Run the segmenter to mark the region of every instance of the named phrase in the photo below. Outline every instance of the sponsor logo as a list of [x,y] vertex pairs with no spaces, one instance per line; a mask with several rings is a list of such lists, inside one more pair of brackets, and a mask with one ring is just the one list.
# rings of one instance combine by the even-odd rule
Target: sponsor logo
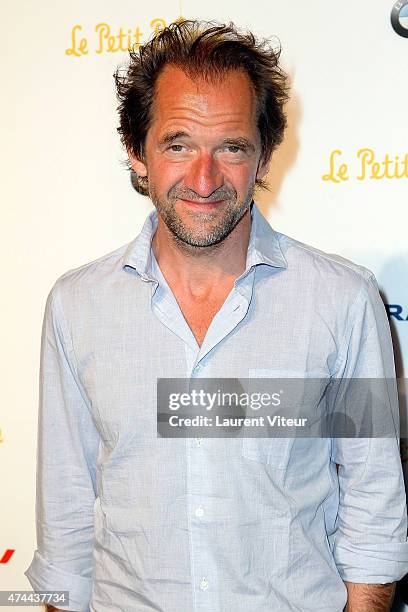
[[397,1],[393,6],[391,13],[391,24],[395,32],[399,35],[405,38],[408,38],[408,0],[403,1]]
[[3,555],[0,559],[0,564],[4,564],[8,563],[10,559],[15,551],[15,549],[6,549]]
[[[130,49],[137,50],[152,34],[156,34],[168,25],[164,19],[158,17],[151,20],[149,24],[144,26],[140,25],[135,25],[132,27],[118,27],[107,22],[100,22],[95,25],[92,32],[79,23],[72,26],[69,37],[70,41],[70,46],[65,49],[65,55],[72,57],[81,57],[91,54],[97,54],[126,52]],[[184,21],[184,17],[179,17],[176,22]]]
[[389,318],[394,320],[401,321],[408,321],[408,309],[399,304],[384,304]]
[[408,179],[408,153],[393,154],[387,153],[380,153],[370,148],[366,147],[358,149],[353,156],[349,158],[344,155],[342,149],[335,149],[330,152],[327,165],[327,173],[322,176],[322,180],[338,184],[347,181],[351,178],[360,181],[373,180],[371,181],[386,180]]

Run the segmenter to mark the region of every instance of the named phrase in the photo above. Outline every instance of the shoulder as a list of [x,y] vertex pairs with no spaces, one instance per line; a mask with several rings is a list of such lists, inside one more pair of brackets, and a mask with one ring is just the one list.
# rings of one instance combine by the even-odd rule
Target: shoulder
[[278,238],[285,258],[287,262],[288,282],[293,285],[298,303],[310,304],[313,311],[333,330],[337,329],[344,340],[343,346],[346,352],[353,332],[358,339],[357,343],[368,337],[373,330],[377,330],[377,334],[389,345],[389,325],[386,310],[379,289],[377,281],[372,271],[341,256],[327,253],[309,245],[305,244],[283,234],[279,234]]
[[116,282],[120,282],[123,265],[123,258],[130,243],[127,243],[114,250],[97,258],[72,269],[66,271],[56,278],[49,294],[49,300],[64,300],[67,298],[76,299],[82,297],[95,295],[99,293],[103,293],[104,289],[112,289]]
[[318,283],[325,286],[327,291],[336,291],[341,290],[355,292],[366,289],[378,291],[377,281],[372,271],[365,266],[355,263],[350,260],[339,255],[325,252],[281,233],[276,232],[282,252],[287,262],[287,270],[299,276],[305,277],[312,283]]

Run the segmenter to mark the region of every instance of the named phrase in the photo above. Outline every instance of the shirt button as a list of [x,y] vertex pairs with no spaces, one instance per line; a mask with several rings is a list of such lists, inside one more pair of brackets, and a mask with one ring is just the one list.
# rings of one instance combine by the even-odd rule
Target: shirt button
[[203,591],[207,589],[208,589],[209,585],[208,581],[204,576],[201,580],[200,585],[200,589]]
[[200,518],[204,516],[204,510],[200,505],[195,511],[195,516],[199,518]]
[[203,438],[199,437],[200,438],[196,438],[197,445],[200,446],[201,446],[203,442]]

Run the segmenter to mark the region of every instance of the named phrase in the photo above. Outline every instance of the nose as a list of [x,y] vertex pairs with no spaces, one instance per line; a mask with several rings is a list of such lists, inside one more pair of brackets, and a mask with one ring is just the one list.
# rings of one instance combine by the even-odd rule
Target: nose
[[185,186],[192,190],[199,196],[204,198],[209,196],[223,185],[224,179],[222,172],[220,170],[218,162],[209,154],[201,154],[190,165],[187,175],[184,180]]

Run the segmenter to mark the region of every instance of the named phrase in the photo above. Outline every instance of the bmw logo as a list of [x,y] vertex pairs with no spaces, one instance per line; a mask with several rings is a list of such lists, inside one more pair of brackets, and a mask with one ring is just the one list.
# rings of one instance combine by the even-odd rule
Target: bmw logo
[[395,2],[393,6],[391,13],[391,24],[395,32],[399,35],[403,37],[408,38],[408,0]]

